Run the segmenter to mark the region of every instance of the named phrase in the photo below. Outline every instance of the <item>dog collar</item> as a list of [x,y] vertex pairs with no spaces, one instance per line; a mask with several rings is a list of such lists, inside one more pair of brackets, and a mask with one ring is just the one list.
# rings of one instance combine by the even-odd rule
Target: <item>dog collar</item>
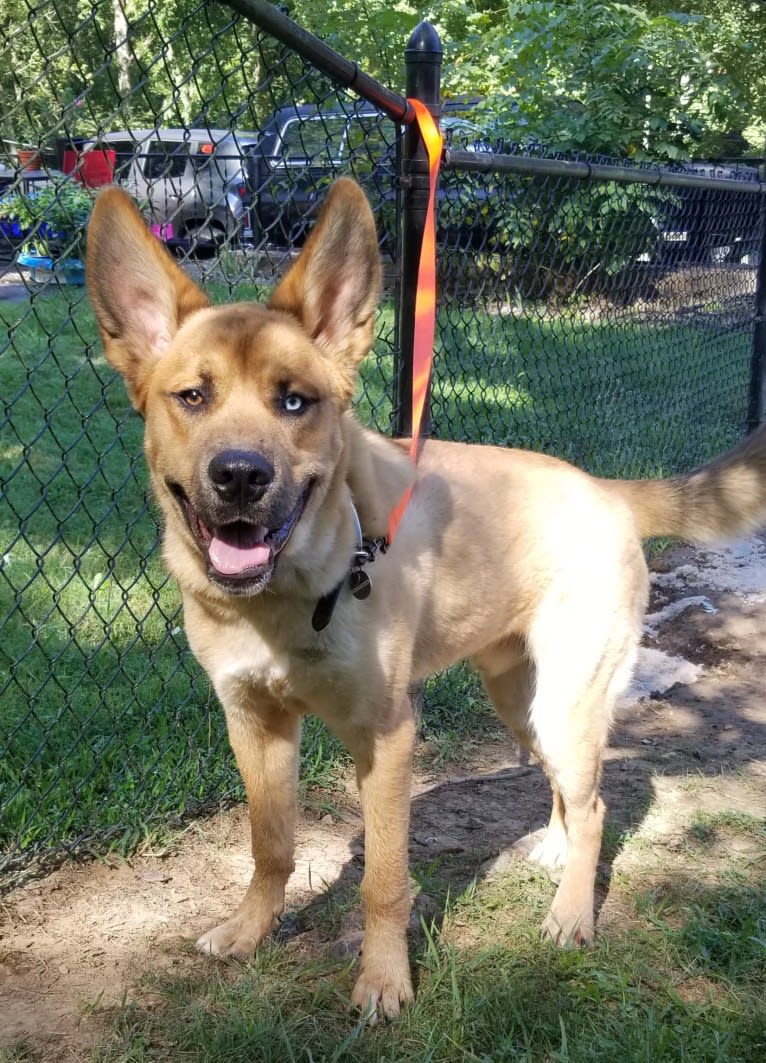
[[332,590],[320,598],[312,616],[312,628],[318,632],[326,628],[330,621],[343,588],[347,581],[353,596],[359,600],[365,600],[370,594],[372,586],[370,576],[364,570],[364,566],[374,561],[378,552],[385,553],[390,543],[386,537],[370,539],[363,536],[359,519],[355,506],[351,503],[352,516],[354,523],[356,538],[356,544],[349,571]]

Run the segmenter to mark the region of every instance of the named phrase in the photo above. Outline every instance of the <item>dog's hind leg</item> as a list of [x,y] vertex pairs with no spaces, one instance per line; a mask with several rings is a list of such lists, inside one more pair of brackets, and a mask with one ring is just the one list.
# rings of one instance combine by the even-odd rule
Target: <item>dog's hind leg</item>
[[[559,857],[558,847],[565,853],[564,869],[549,913],[543,925],[544,932],[560,945],[589,943],[593,937],[595,880],[606,807],[599,794],[602,760],[616,697],[626,684],[634,658],[638,624],[632,618],[632,610],[625,609],[621,617],[607,614],[603,623],[594,619],[590,630],[566,625],[563,610],[531,632],[530,645],[537,652],[535,692],[529,709],[529,725],[534,734],[534,745],[553,788],[554,807],[549,834],[536,854],[538,861],[553,864]],[[564,846],[559,846],[562,830],[565,837]]]
[[590,622],[585,624],[575,599],[553,598],[539,609],[526,642],[506,640],[474,659],[499,714],[520,741],[539,758],[553,790],[553,805],[549,825],[541,842],[530,852],[530,858],[550,869],[563,866],[563,873],[543,930],[558,944],[586,944],[593,938],[595,878],[606,809],[599,793],[602,760],[615,699],[629,677],[640,620],[640,595],[628,585],[616,592],[626,597],[591,613]]
[[408,840],[411,787],[412,756],[415,736],[415,725],[408,696],[399,698],[399,709],[389,716],[384,712],[369,716],[370,723],[360,726],[335,728],[354,758],[364,820],[365,840],[365,869],[361,890],[365,914],[365,926],[360,973],[352,994],[353,1003],[373,1020],[378,1017],[396,1018],[402,1005],[413,998],[406,937],[411,901],[408,867]]
[[235,706],[226,705],[226,714],[229,736],[247,793],[250,819],[252,850],[255,866],[251,882],[241,903],[229,919],[206,933],[197,942],[198,950],[216,955],[246,958],[252,956],[258,944],[272,931],[283,908],[286,882],[294,867],[293,859],[300,730],[300,717],[281,709],[250,703],[242,696]]
[[[542,756],[534,730],[530,725],[530,709],[535,687],[534,666],[521,643],[516,640],[510,640],[474,659],[473,663],[479,671],[488,694],[501,718],[522,746],[542,761]],[[552,870],[563,867],[566,859],[567,843],[562,800],[554,781],[549,777],[553,793],[552,811],[549,822],[540,839],[528,855],[528,859]]]

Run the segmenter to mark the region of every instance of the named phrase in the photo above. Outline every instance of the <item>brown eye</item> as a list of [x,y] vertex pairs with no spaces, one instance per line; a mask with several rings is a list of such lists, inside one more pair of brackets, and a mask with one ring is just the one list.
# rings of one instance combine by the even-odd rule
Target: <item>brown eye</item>
[[177,393],[177,397],[182,404],[188,408],[194,409],[198,409],[205,405],[206,401],[206,397],[202,391],[198,389],[187,389]]

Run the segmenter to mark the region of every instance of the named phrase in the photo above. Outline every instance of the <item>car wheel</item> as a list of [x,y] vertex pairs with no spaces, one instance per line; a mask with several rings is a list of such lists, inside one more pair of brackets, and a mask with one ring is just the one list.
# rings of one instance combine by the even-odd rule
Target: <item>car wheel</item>
[[203,221],[198,223],[190,222],[185,225],[184,235],[189,245],[189,251],[190,255],[208,256],[216,254],[225,246],[227,234],[223,227],[214,221]]

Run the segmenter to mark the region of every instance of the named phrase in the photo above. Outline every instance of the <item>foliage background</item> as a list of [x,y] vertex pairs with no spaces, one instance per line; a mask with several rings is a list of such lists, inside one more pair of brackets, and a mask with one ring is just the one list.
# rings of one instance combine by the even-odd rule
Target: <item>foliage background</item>
[[[723,9],[711,0],[685,0],[681,11],[669,0],[644,0],[639,5],[607,0],[507,0],[444,0],[422,9],[409,2],[291,0],[289,14],[342,53],[356,58],[367,71],[396,88],[403,86],[402,44],[421,17],[430,18],[440,31],[445,48],[444,93],[484,96],[485,122],[510,139],[541,141],[555,148],[670,160],[760,152],[763,140],[766,77],[757,61],[766,32],[766,6],[752,0],[733,0]],[[146,124],[237,124],[241,128],[257,128],[272,105],[272,93],[258,92],[269,57],[256,49],[253,28],[233,19],[226,5],[188,0],[116,0],[110,5],[93,5],[87,0],[3,0],[0,11],[0,94],[4,102],[1,136],[7,141],[40,144],[58,135],[89,136],[103,129]],[[168,76],[176,88],[169,98],[164,90]],[[114,111],[115,90],[122,103]]]

